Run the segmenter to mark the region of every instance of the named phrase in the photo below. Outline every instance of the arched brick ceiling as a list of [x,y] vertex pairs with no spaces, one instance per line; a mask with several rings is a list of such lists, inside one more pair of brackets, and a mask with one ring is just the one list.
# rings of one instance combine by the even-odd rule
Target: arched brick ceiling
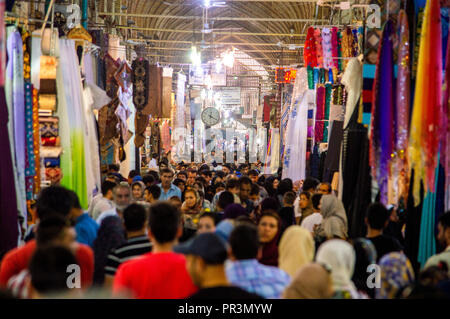
[[[203,0],[188,0],[184,1],[178,0],[128,0],[128,8],[126,13],[162,15],[158,18],[128,17],[134,21],[136,27],[182,30],[192,31],[195,25],[195,30],[202,30],[202,8]],[[223,8],[213,7],[208,10],[208,17],[240,17],[263,18],[314,19],[316,7],[315,1],[303,2],[282,2],[230,1],[224,0],[228,6]],[[289,34],[292,27],[295,34],[304,34],[305,23],[301,22],[233,21],[214,21],[212,29],[233,28],[241,28],[239,32],[262,33],[278,33]],[[247,35],[235,35],[231,33],[228,35],[216,34],[214,39],[212,34],[205,34],[205,41],[225,42],[248,43],[273,43],[273,46],[255,46],[251,45],[239,46],[242,51],[251,50],[281,50],[275,44],[281,41],[288,43],[303,44],[304,37],[290,37]],[[202,34],[170,32],[133,30],[130,35],[136,38],[138,32],[154,37],[155,35],[161,40],[194,41],[198,44],[202,39]],[[261,59],[266,58],[260,63],[267,64],[276,64],[281,55],[281,52],[249,52],[250,56]],[[182,43],[168,43],[156,42],[155,47],[180,48],[185,48],[190,46]],[[177,50],[161,50],[157,53],[167,56],[186,56],[188,52]],[[112,12],[112,0],[102,0],[97,7],[100,12],[104,10],[104,1],[108,2],[108,12]],[[196,16],[196,19],[176,19],[164,17],[168,15],[177,16]],[[297,56],[299,62],[298,51],[287,51],[283,54],[284,58]],[[321,7],[318,15],[319,19],[328,18],[328,12]],[[122,24],[126,24],[125,17],[122,17]],[[175,3],[170,6],[166,3]],[[184,61],[182,57],[178,61]],[[173,63],[177,60],[172,58]],[[151,53],[156,53],[154,49]],[[122,0],[123,5],[126,1]]]

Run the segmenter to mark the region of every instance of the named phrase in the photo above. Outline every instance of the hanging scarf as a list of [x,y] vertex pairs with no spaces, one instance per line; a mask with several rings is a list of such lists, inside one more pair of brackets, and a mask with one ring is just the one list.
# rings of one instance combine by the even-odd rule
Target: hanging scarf
[[450,71],[450,45],[447,45],[445,79],[443,99],[442,107],[443,111],[443,117],[442,115],[443,122],[442,131],[444,136],[442,137],[441,142],[440,155],[441,153],[441,163],[445,170],[446,175],[445,180],[445,210],[450,210],[450,163],[448,157],[450,154],[450,113]]
[[339,68],[338,59],[337,59],[339,55],[339,46],[338,31],[337,27],[333,27],[331,32],[331,36],[332,54],[332,62],[333,68],[337,69]]
[[323,55],[322,40],[321,31],[320,29],[316,29],[314,32],[315,42],[316,47],[317,65],[319,68],[323,68]]
[[322,141],[324,132],[324,126],[325,104],[325,88],[322,84],[317,88],[316,93],[316,104],[317,104],[315,120],[315,141],[316,143],[320,143]]
[[333,67],[332,52],[332,37],[330,29],[326,28],[325,27],[322,31],[322,39],[323,59],[323,67],[328,70],[332,68]]
[[413,192],[416,206],[420,200],[420,180],[423,179],[426,191],[434,192],[434,181],[440,133],[440,123],[442,115],[442,109],[441,105],[442,99],[442,60],[440,10],[440,5],[439,1],[427,1],[424,18],[418,62],[417,78],[411,124],[410,139],[410,143],[408,153],[410,162],[415,171]]
[[392,174],[394,181],[394,187],[395,191],[394,202],[398,202],[399,197],[403,197],[405,204],[408,192],[408,180],[407,176],[409,171],[407,159],[408,136],[410,97],[410,64],[409,29],[406,12],[401,10],[398,17],[399,31],[398,62],[397,60],[398,72],[396,86],[396,130],[395,135],[396,139],[395,150],[396,160]]
[[304,46],[304,64],[307,66],[316,67],[317,65],[317,59],[316,44],[315,31],[313,27],[309,27],[311,28],[308,28],[307,34]]
[[390,166],[391,155],[393,151],[394,143],[394,107],[394,98],[393,85],[394,77],[393,54],[393,45],[391,40],[391,36],[393,32],[393,26],[390,20],[385,25],[383,31],[381,44],[379,48],[377,68],[374,82],[370,144],[370,164],[372,168],[372,176],[378,183],[381,195],[380,200],[384,205],[388,205],[388,179],[391,173]]

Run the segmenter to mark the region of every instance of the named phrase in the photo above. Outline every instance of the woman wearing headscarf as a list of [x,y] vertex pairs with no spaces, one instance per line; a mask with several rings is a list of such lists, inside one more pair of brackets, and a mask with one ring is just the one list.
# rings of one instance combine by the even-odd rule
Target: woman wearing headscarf
[[334,298],[341,299],[367,299],[366,295],[359,292],[355,286],[351,279],[354,271],[355,261],[355,252],[352,245],[343,240],[337,239],[331,239],[322,244],[317,251],[316,261],[330,267],[333,284],[333,288],[335,292]]
[[[311,197],[311,193],[307,192],[308,191],[304,191],[300,193],[299,198],[297,209],[294,208],[295,217],[296,221],[296,224],[301,225],[301,224],[305,218],[313,214],[314,213],[313,208]],[[295,201],[294,204],[295,206]]]
[[184,240],[191,237],[196,233],[197,229],[198,218],[201,212],[201,199],[199,194],[194,188],[189,188],[185,191],[184,196],[185,200],[182,205],[181,210],[182,215],[183,219],[184,230],[182,238]]
[[293,277],[302,266],[313,261],[315,249],[315,244],[311,234],[307,229],[294,225],[289,227],[288,227],[282,236],[279,246],[279,255],[278,262],[279,268],[283,270],[292,277]]
[[224,214],[223,219],[229,219],[233,220],[241,216],[246,216],[246,210],[239,204],[229,204],[224,211]]
[[299,269],[299,270],[295,275],[289,285],[285,290],[282,296],[283,299],[329,299],[333,297],[334,292],[332,278],[329,271],[322,265],[317,263],[308,263]]
[[269,197],[276,197],[276,191],[278,187],[279,181],[280,180],[276,177],[274,176],[271,176],[267,177],[264,183],[264,188],[265,188],[267,192]]
[[368,287],[367,280],[370,274],[368,271],[368,266],[377,264],[377,253],[375,247],[371,241],[367,239],[363,238],[358,238],[353,241],[353,248],[354,248],[356,257],[355,268],[352,279],[355,285],[358,290],[364,292],[371,298],[375,298],[375,290]]
[[132,193],[132,201],[134,202],[141,201],[145,201],[144,196],[145,184],[141,181],[136,181],[131,184]]
[[117,216],[109,216],[103,220],[98,231],[97,236],[93,244],[94,260],[94,276],[93,281],[94,285],[102,285],[104,282],[104,270],[109,252],[113,249],[118,247],[126,242],[126,235],[122,220]]
[[408,258],[401,252],[391,252],[381,258],[379,265],[381,269],[381,284],[380,289],[376,289],[376,299],[394,299],[398,297],[404,289],[413,284],[415,278],[412,266]]
[[344,207],[342,203],[336,196],[332,195],[323,195],[321,201],[321,205],[320,207],[323,218],[322,223],[318,226],[314,232],[316,241],[323,242],[324,240],[336,238],[341,239],[345,239],[348,237],[347,232],[348,232],[347,219],[346,213]]
[[262,248],[262,254],[259,260],[260,263],[265,265],[272,266],[278,266],[278,241],[280,234],[281,226],[281,222],[277,213],[271,210],[267,210],[262,214],[258,224],[258,229],[260,241],[260,244]]

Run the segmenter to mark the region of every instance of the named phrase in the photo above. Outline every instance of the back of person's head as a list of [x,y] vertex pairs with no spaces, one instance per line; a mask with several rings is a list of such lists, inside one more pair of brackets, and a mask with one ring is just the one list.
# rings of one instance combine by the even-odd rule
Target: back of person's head
[[157,153],[153,153],[152,156],[153,159],[157,159],[158,158],[158,154]]
[[200,172],[200,174],[201,176],[212,177],[212,173],[209,169],[209,168],[207,169],[202,169]]
[[147,174],[143,176],[142,180],[145,185],[148,186],[154,183],[155,181],[155,180],[154,176],[150,175],[151,174]]
[[276,199],[269,197],[267,198],[265,198],[261,203],[261,212],[263,212],[269,210],[273,210],[277,211],[279,209],[279,205]]
[[388,211],[383,204],[379,203],[371,203],[367,209],[367,211],[366,215],[368,224],[372,229],[381,230],[385,228],[386,223],[389,219],[389,215]]
[[67,218],[70,212],[73,208],[77,209],[81,209],[78,197],[74,192],[65,188],[61,186],[50,186],[42,190],[36,202],[36,207],[37,217],[41,220],[45,218],[47,213],[54,214],[59,214],[64,217]]
[[320,194],[316,193],[318,194],[313,194],[313,196],[311,198],[312,204],[314,209],[316,210],[320,210],[319,208],[321,197],[322,199],[322,194]]
[[118,183],[116,183],[109,181],[104,181],[101,186],[101,188],[103,196],[106,196],[109,191],[112,191],[117,184]]
[[231,192],[227,191],[223,191],[219,196],[218,201],[218,206],[223,210],[225,210],[229,205],[234,203],[234,196]]
[[305,191],[313,192],[315,191],[317,187],[320,182],[315,178],[311,177],[307,177],[303,183],[303,187],[301,188]]
[[222,178],[222,180],[225,176],[225,174],[221,171],[216,171],[215,174],[216,176]]
[[291,191],[287,192],[286,192],[283,197],[283,202],[287,205],[293,205],[295,201],[296,197],[295,193]]
[[29,265],[29,270],[31,277],[32,288],[40,294],[45,296],[62,293],[69,291],[68,282],[68,269],[78,264],[77,260],[73,253],[68,249],[60,246],[48,246],[50,247],[39,248],[35,251]]
[[154,204],[150,208],[149,223],[149,227],[152,234],[156,241],[161,244],[172,242],[175,240],[180,226],[180,214],[174,206],[168,203],[164,202]]
[[258,185],[263,186],[264,186],[265,181],[266,179],[264,175],[260,175],[262,176],[259,176],[258,181]]
[[137,204],[131,204],[124,210],[123,215],[124,223],[126,231],[130,232],[143,230],[145,226],[147,219],[147,212],[144,206]]
[[160,178],[158,172],[154,170],[151,170],[147,173],[152,176],[154,180],[154,182],[158,182]]
[[259,237],[258,230],[256,226],[249,223],[240,223],[236,225],[231,233],[229,240],[233,256],[238,260],[252,259],[256,259],[258,254],[259,244]]
[[153,185],[147,188],[148,191],[152,196],[154,200],[158,200],[161,194],[161,189],[160,187],[156,185]]
[[132,179],[137,176],[139,176],[139,172],[136,170],[131,170],[129,173],[128,178]]
[[277,193],[281,195],[284,195],[285,193],[293,190],[293,183],[291,179],[289,178],[284,178],[286,179],[282,179],[279,184],[277,189]]
[[226,190],[229,190],[234,189],[238,187],[239,187],[239,180],[237,179],[231,178],[233,179],[229,179],[226,183]]
[[36,243],[38,247],[43,247],[51,244],[58,240],[63,240],[65,234],[65,230],[71,226],[70,222],[62,216],[57,214],[50,214],[52,215],[47,215],[45,219],[41,220],[38,225],[36,233]]
[[222,182],[218,182],[214,184],[215,191],[216,190],[220,188],[226,189],[225,188],[225,184]]
[[428,267],[422,270],[419,275],[419,281],[422,285],[427,286],[436,286],[442,282],[449,280],[448,270],[448,266],[446,262],[441,262],[439,265],[433,266]]

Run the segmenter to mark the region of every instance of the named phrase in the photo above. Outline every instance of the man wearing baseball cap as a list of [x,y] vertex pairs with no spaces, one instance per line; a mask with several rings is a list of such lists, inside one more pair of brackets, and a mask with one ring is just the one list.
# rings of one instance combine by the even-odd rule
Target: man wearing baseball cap
[[201,289],[189,298],[195,299],[262,299],[259,295],[254,294],[232,285],[228,281],[226,277],[224,264],[227,257],[227,249],[223,240],[214,233],[204,233],[195,237],[191,240],[175,247],[173,251],[187,255],[187,260],[186,267],[195,285]]

